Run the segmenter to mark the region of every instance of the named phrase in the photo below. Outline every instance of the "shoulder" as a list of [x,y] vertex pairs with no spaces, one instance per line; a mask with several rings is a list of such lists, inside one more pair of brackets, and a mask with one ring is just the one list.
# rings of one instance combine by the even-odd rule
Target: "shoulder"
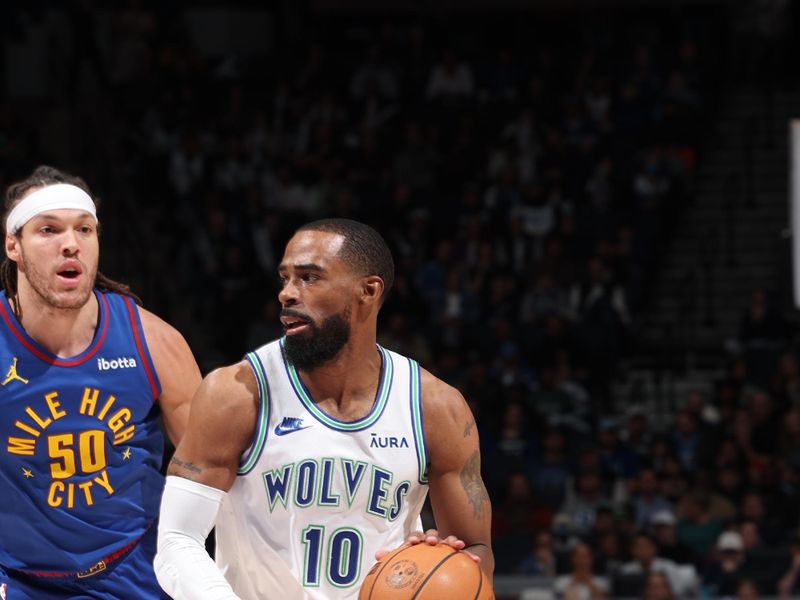
[[455,388],[447,384],[430,373],[423,370],[421,378],[422,384],[422,406],[425,438],[433,473],[462,468],[465,459],[477,451],[478,443],[477,429],[470,409],[462,394]]
[[449,385],[426,370],[421,368],[421,380],[423,413],[426,421],[433,420],[436,424],[453,420],[461,420],[467,416],[471,417],[471,412],[461,392],[454,387]]
[[219,368],[209,373],[203,380],[193,403],[206,410],[223,415],[227,414],[226,419],[237,414],[242,414],[246,415],[258,408],[259,394],[256,376],[246,359],[232,365]]

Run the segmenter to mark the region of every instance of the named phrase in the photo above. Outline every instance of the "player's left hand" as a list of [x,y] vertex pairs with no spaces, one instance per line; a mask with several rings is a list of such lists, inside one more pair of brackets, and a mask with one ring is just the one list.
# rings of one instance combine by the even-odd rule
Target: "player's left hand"
[[[434,546],[442,543],[450,546],[458,551],[462,551],[469,556],[476,562],[480,563],[480,557],[468,551],[464,550],[466,543],[452,534],[442,539],[436,529],[430,529],[424,532],[420,531],[412,532],[408,537],[404,545],[413,545],[421,543],[425,543]],[[375,554],[375,558],[379,561],[391,551],[384,549],[379,549]]]

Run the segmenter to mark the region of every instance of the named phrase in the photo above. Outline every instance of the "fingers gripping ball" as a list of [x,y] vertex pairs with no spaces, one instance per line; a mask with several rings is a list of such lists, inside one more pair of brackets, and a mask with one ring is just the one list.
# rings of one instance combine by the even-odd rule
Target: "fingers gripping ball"
[[422,543],[414,545],[404,545],[390,553],[374,565],[365,578],[360,591],[358,600],[494,600],[494,594],[479,565],[466,554],[444,544],[433,546]]

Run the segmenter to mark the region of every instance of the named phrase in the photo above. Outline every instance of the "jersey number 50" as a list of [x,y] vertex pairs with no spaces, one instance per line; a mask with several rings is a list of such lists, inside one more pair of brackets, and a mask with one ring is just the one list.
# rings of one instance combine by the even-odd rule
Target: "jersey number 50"
[[[48,435],[48,452],[50,457],[56,461],[50,463],[52,479],[63,479],[76,475],[76,458],[74,434],[70,433]],[[106,467],[105,443],[105,432],[101,430],[89,430],[80,432],[78,436],[78,456],[82,474],[87,474],[99,471]]]

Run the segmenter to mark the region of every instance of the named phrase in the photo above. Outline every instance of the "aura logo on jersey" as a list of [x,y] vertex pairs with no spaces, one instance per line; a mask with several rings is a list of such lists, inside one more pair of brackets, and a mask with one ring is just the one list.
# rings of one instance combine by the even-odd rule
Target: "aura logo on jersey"
[[24,457],[35,457],[42,452],[46,453],[48,473],[51,479],[47,494],[47,503],[54,508],[72,509],[78,506],[92,506],[100,494],[112,495],[114,491],[107,469],[108,462],[107,458],[108,440],[113,447],[129,440],[134,436],[136,426],[131,421],[132,412],[113,395],[96,388],[85,387],[76,413],[86,418],[79,421],[84,427],[74,431],[50,430],[53,425],[66,417],[70,416],[57,390],[46,393],[38,403],[33,402],[24,408],[24,413],[13,423],[19,435],[8,435],[6,449],[8,453]]
[[393,473],[374,464],[342,458],[337,462],[335,458],[309,459],[294,463],[290,463],[262,474],[270,511],[274,511],[278,503],[288,508],[289,503],[298,508],[339,506],[341,501],[346,501],[350,507],[363,485],[367,490],[366,512],[377,517],[393,521],[399,516],[410,487],[410,482],[405,480],[393,486]]
[[381,436],[372,432],[370,442],[370,448],[409,448],[409,446],[406,437],[402,436]]

